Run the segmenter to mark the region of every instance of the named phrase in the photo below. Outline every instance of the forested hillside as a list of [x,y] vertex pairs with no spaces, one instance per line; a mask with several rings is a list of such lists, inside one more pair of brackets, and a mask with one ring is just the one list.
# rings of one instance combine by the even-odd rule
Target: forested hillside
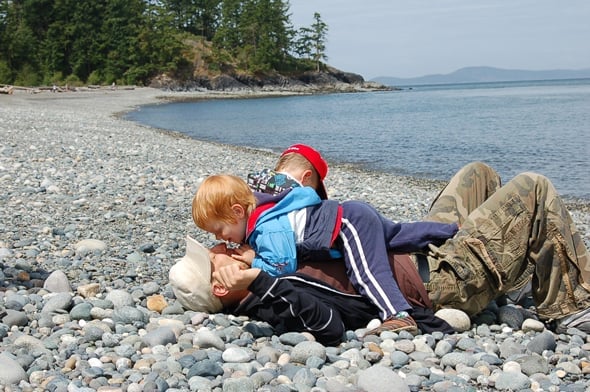
[[31,86],[59,84],[104,84],[149,85],[155,77],[159,80],[192,81],[223,74],[243,77],[301,74],[306,71],[325,69],[325,49],[328,26],[322,21],[319,14],[310,15],[311,26],[295,30],[290,20],[288,0],[2,0],[0,4],[0,84]]

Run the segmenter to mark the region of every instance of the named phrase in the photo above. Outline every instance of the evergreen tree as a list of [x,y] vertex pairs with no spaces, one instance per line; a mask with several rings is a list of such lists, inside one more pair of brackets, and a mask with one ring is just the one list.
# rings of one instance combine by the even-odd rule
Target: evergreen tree
[[147,82],[147,77],[152,76],[160,72],[167,72],[177,77],[187,78],[192,71],[191,64],[183,55],[184,46],[181,38],[184,33],[180,32],[173,27],[172,16],[166,12],[164,8],[158,4],[153,4],[148,6],[148,10],[139,37],[140,64],[146,64],[144,80],[142,81]]
[[102,30],[104,21],[103,17],[106,5],[104,1],[84,0],[77,0],[70,10],[73,28],[72,54],[70,57],[70,66],[71,72],[77,78],[82,81],[88,81],[92,84],[99,84],[103,82],[102,78],[105,61],[103,50],[105,46],[101,40],[103,36],[97,33]]
[[22,1],[4,2],[2,12],[2,16],[1,20],[3,25],[0,29],[1,33],[0,48],[0,61],[4,63],[1,83],[12,84],[35,85],[40,81],[38,70],[37,58],[34,54],[37,52],[38,48],[37,44],[38,40],[26,16],[26,8]]
[[258,18],[257,26],[258,36],[256,47],[255,63],[269,70],[281,70],[286,62],[291,49],[294,32],[288,16],[288,4],[281,0],[259,0],[256,5],[256,14]]
[[298,57],[309,60],[312,60],[312,44],[313,46],[312,32],[311,28],[307,27],[301,27],[298,31],[297,37],[294,44],[294,52]]
[[316,12],[314,15],[314,22],[311,26],[312,35],[311,35],[313,51],[313,59],[316,64],[316,71],[320,72],[321,60],[327,60],[327,55],[325,54],[327,33],[328,29],[327,25],[321,20],[320,14]]
[[179,31],[187,32],[196,36],[200,36],[207,40],[211,40],[215,33],[218,23],[219,7],[222,0],[162,0],[161,5],[171,14],[173,26]]
[[138,50],[138,38],[141,26],[143,21],[142,17],[144,12],[145,3],[141,0],[107,0],[104,15],[104,22],[102,26],[101,37],[102,53],[105,59],[104,70],[104,80],[108,85],[112,82],[129,83],[134,83],[137,77],[127,77],[136,74],[138,70],[133,70],[129,76],[128,74],[132,68],[142,66],[137,62]]
[[294,44],[294,51],[299,57],[304,58],[313,62],[318,73],[321,69],[321,60],[328,60],[325,53],[326,45],[325,46],[328,28],[326,24],[322,21],[319,13],[314,13],[314,23],[309,27],[302,27],[299,29],[297,38]]
[[262,71],[279,70],[287,59],[288,54],[291,50],[293,31],[287,12],[289,7],[287,2],[280,0],[223,0],[221,4],[221,14],[220,23],[213,41],[218,60],[225,61],[235,58],[240,67],[255,72]]
[[217,61],[221,63],[228,61],[235,55],[234,50],[239,47],[244,46],[244,42],[242,41],[240,29],[239,29],[242,12],[242,0],[221,0],[220,9],[219,25],[213,38],[213,47]]
[[44,84],[49,84],[62,79],[64,75],[69,75],[71,72],[70,59],[73,49],[73,42],[75,38],[75,22],[72,21],[71,14],[71,10],[76,4],[76,0],[56,0],[47,13],[50,17],[43,37],[39,43],[39,62]]

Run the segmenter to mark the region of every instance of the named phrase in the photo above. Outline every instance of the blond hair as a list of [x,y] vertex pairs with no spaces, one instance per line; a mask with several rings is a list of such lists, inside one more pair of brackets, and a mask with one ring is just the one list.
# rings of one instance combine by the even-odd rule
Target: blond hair
[[317,189],[321,180],[317,171],[310,161],[301,154],[293,152],[281,155],[276,165],[274,170],[278,172],[283,172],[290,173],[292,170],[297,169],[310,170],[312,174],[311,175],[311,184],[308,184],[315,189]]
[[224,174],[208,176],[200,186],[195,195],[192,202],[192,219],[199,228],[204,229],[207,227],[207,223],[213,221],[222,221],[226,223],[236,223],[236,219],[232,207],[237,204],[241,206],[248,215],[256,207],[256,200],[252,192],[245,181],[236,176]]

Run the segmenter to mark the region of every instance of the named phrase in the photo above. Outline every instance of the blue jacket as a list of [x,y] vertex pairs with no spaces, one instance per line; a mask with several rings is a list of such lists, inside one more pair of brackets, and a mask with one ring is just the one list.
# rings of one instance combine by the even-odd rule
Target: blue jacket
[[256,255],[251,267],[262,269],[272,276],[276,276],[295,272],[297,268],[297,259],[308,259],[310,253],[321,252],[321,256],[326,256],[330,258],[338,257],[338,253],[334,253],[331,249],[339,227],[338,212],[340,208],[338,201],[322,201],[312,187],[299,187],[287,190],[276,196],[256,193],[258,204],[257,208],[251,215],[248,223],[247,242],[255,251]]

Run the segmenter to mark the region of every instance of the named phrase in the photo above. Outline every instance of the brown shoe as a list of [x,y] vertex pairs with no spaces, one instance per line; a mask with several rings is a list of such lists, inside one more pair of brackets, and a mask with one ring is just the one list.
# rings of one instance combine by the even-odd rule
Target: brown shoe
[[418,330],[416,322],[414,320],[410,315],[401,318],[395,317],[391,317],[387,319],[378,327],[368,331],[364,335],[378,335],[385,331],[397,332],[405,330],[413,334],[416,334]]

